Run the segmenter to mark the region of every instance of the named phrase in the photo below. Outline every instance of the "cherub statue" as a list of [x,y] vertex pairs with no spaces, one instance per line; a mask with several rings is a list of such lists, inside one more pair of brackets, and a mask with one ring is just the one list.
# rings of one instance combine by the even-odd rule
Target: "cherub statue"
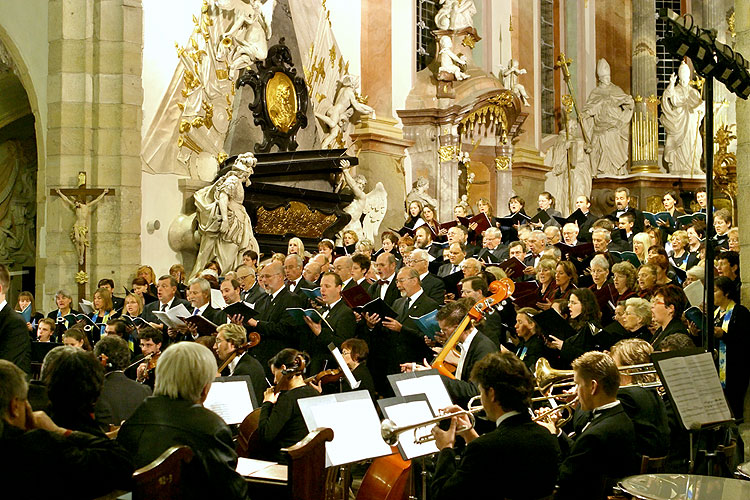
[[421,176],[417,178],[415,186],[408,194],[406,200],[407,207],[413,200],[419,201],[423,204],[431,205],[433,208],[438,206],[436,199],[431,197],[427,192],[429,188],[429,180],[425,177]]
[[194,196],[201,239],[199,252],[191,276],[202,270],[208,261],[216,259],[222,269],[233,269],[241,263],[240,250],[249,249],[259,251],[258,243],[254,236],[250,219],[244,207],[244,187],[250,185],[250,179],[257,161],[253,154],[248,152],[238,156],[230,170],[212,184],[197,191]]
[[[343,210],[352,217],[350,222],[342,229],[341,233],[348,230],[354,230],[358,235],[360,240],[365,239],[376,241],[379,231],[380,224],[385,216],[387,205],[387,193],[382,182],[378,182],[375,188],[369,193],[365,193],[366,179],[362,174],[353,178],[348,170],[351,165],[347,160],[341,160],[342,173],[347,185],[353,192],[356,198]],[[364,221],[361,220],[364,214]]]
[[84,265],[86,248],[90,246],[88,234],[89,232],[89,220],[90,210],[103,199],[110,189],[104,189],[100,195],[89,203],[78,199],[67,198],[59,189],[55,189],[56,193],[68,204],[74,209],[76,218],[70,235],[71,239],[75,245],[79,258],[79,265]]
[[511,90],[523,103],[524,106],[529,106],[529,96],[523,85],[519,83],[519,76],[528,72],[524,69],[519,68],[517,61],[510,59],[507,66],[500,64],[500,74],[503,78],[503,83],[506,88]]
[[473,27],[473,17],[477,11],[473,0],[440,0],[441,7],[436,14],[435,19],[436,26],[442,30],[459,30],[464,28]]
[[337,93],[334,103],[325,113],[315,113],[315,116],[323,123],[328,126],[329,130],[323,139],[321,145],[321,149],[329,149],[335,142],[338,136],[343,133],[347,125],[351,119],[355,111],[368,116],[373,115],[374,109],[358,101],[355,90],[359,83],[358,77],[351,75],[345,75],[341,81],[341,87]]
[[440,63],[438,71],[447,73],[454,76],[456,80],[461,80],[468,79],[469,75],[463,72],[461,67],[465,67],[467,62],[465,57],[463,55],[459,56],[452,51],[452,41],[450,37],[446,35],[440,37],[439,43],[440,47],[439,54],[439,61]]

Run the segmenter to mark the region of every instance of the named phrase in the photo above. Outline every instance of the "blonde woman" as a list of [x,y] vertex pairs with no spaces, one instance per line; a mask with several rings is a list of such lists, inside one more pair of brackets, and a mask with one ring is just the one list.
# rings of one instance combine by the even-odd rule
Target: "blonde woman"
[[652,244],[651,236],[648,233],[642,232],[634,235],[633,240],[633,251],[636,255],[640,262],[642,264],[646,263],[648,255],[647,254],[648,249]]

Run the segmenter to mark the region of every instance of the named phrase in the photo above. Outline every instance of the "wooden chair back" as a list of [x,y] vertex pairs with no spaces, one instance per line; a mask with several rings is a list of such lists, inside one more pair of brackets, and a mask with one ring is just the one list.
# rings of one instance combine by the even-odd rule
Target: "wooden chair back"
[[643,455],[641,463],[640,474],[653,474],[660,473],[664,472],[667,457],[657,457],[653,458]]
[[312,431],[301,441],[290,447],[280,450],[289,455],[288,466],[288,483],[292,500],[324,500],[326,488],[325,457],[325,443],[332,440],[334,435],[333,430],[329,428],[319,428]]
[[195,453],[187,446],[172,446],[163,453],[151,463],[135,471],[133,475],[133,500],[148,500],[167,499],[178,500],[184,498],[183,485],[182,479],[185,465],[191,462]]

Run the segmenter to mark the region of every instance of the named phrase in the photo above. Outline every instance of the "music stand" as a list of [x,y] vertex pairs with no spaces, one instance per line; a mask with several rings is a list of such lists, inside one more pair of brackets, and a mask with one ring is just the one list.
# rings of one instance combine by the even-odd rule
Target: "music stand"
[[429,369],[403,373],[388,375],[388,379],[395,394],[400,397],[404,397],[416,394],[425,394],[430,405],[434,413],[453,404],[452,400],[442,379],[436,369]]
[[[382,439],[380,429],[380,421],[376,410],[368,391],[361,390],[300,399],[298,403],[308,429],[327,427],[334,431],[334,439],[325,443],[326,457],[326,467],[343,465],[391,454],[391,449]],[[355,441],[358,446],[351,446]]]
[[[693,444],[693,434],[704,430],[715,429],[734,421],[723,391],[712,355],[699,347],[688,350],[652,353],[651,359],[669,398],[681,423],[689,433],[690,447],[689,465],[691,474],[694,467]],[[716,448],[712,440],[713,433],[709,433],[706,450],[698,450],[706,455],[709,476],[713,469],[713,460],[716,456]]]
[[209,392],[203,406],[217,414],[229,425],[240,424],[258,405],[250,376],[242,375],[243,376],[221,377],[215,378],[211,385]]

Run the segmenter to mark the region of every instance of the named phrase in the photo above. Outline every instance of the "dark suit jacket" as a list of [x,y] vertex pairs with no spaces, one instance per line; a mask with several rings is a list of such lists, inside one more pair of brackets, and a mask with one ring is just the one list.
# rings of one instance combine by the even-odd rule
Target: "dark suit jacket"
[[202,316],[209,320],[218,326],[222,324],[226,323],[227,319],[226,314],[220,309],[214,308],[213,306],[209,305],[203,312]]
[[[627,210],[623,213],[632,213],[635,218],[633,229],[633,233],[636,234],[644,231],[644,216],[642,211],[633,208],[628,206]],[[610,213],[608,217],[612,219],[616,223],[618,219],[617,212],[619,211],[615,210]]]
[[541,498],[551,494],[554,488],[560,452],[554,436],[545,429],[531,421],[529,415],[525,412],[506,418],[496,429],[473,440],[466,447],[457,466],[455,448],[445,448],[438,453],[433,480],[430,486],[430,498],[437,500],[463,498]]
[[[479,390],[474,383],[470,381],[471,372],[475,364],[487,355],[498,350],[494,342],[478,331],[475,335],[465,355],[466,359],[463,364],[460,379],[452,379],[448,377],[442,377],[444,382],[453,402],[465,409],[469,399],[479,394]],[[464,352],[460,355],[464,356]]]
[[306,326],[300,328],[300,348],[311,356],[310,367],[307,372],[314,375],[323,370],[325,366],[332,368],[336,366],[336,362],[327,346],[333,342],[338,348],[346,340],[355,336],[356,326],[356,320],[353,312],[342,299],[328,313],[325,320],[321,322],[321,333],[317,336]]
[[546,358],[548,362],[553,355],[553,353],[550,349],[546,347],[544,340],[540,335],[534,335],[527,340],[529,341],[520,340],[516,350],[516,354],[533,373],[535,365],[538,359],[542,357]]
[[25,320],[21,314],[13,310],[11,304],[7,303],[0,312],[0,359],[4,359],[12,362],[29,375],[31,372],[31,340]]
[[681,320],[680,318],[673,318],[664,329],[660,328],[655,333],[651,343],[655,350],[659,350],[660,343],[668,336],[677,333],[682,333],[689,335],[687,328]]
[[[307,299],[309,297],[301,291],[302,288],[311,289],[317,288],[319,285],[310,282],[301,277],[298,284],[295,288],[293,293],[301,296]],[[290,283],[286,283],[285,286],[289,291],[290,288]]]
[[[154,311],[159,311],[161,308],[161,302],[157,300],[146,305],[143,311],[140,316],[146,321],[156,323],[161,323],[154,314]],[[183,304],[189,312],[192,312],[193,308],[191,304],[186,300],[180,299],[179,297],[175,296],[172,302],[170,309],[179,305],[179,304]]]
[[[392,306],[395,301],[401,296],[400,292],[397,287],[396,278],[395,272],[391,280],[385,295],[385,301],[387,305]],[[369,295],[374,299],[379,298],[382,285],[377,282],[373,283],[368,291]]]
[[178,399],[173,399],[163,396],[154,396],[146,399],[119,431],[117,441],[128,450],[137,468],[147,465],[172,445],[188,445],[195,455],[182,479],[189,498],[194,499],[212,497],[231,499],[246,499],[247,488],[244,478],[236,472],[237,457],[230,429],[219,416],[201,405]]
[[440,305],[444,304],[445,292],[445,286],[443,280],[432,274],[428,273],[421,281],[421,285],[424,292],[426,294]]
[[285,309],[304,306],[304,299],[282,287],[275,299],[271,301],[271,295],[268,296],[268,304],[261,313],[256,330],[261,336],[261,342],[249,352],[261,363],[266,371],[267,375],[271,375],[268,361],[285,347],[298,347],[299,343],[298,327],[294,325],[291,317]]
[[578,240],[585,242],[592,242],[592,236],[590,231],[593,223],[600,218],[589,211],[585,220],[579,228]]
[[509,252],[508,245],[504,245],[500,244],[494,249],[490,249],[485,247],[481,248],[478,253],[476,259],[482,260],[489,254],[500,262],[507,260],[509,256]]
[[456,266],[458,267],[458,271],[454,271],[453,269],[454,265],[449,262],[444,263],[446,264],[441,265],[439,269],[438,268],[437,276],[440,277],[445,277],[460,271],[460,266]]
[[267,295],[264,289],[262,289],[256,281],[252,287],[247,291],[242,293],[242,301],[250,303],[256,305],[256,311],[257,309],[257,302],[263,297]]
[[263,395],[267,386],[264,368],[257,359],[248,353],[244,353],[240,358],[234,370],[229,376],[239,376],[246,375],[250,377],[256,399],[255,403],[256,407],[262,403],[263,399]]
[[150,387],[131,380],[121,371],[109,372],[105,377],[100,396],[95,406],[95,412],[96,420],[104,424],[119,425],[130,417],[136,409],[152,392]]
[[598,499],[603,497],[603,491],[612,486],[617,479],[637,473],[638,465],[635,450],[636,439],[633,424],[621,404],[603,411],[576,437],[574,443],[564,432],[559,440],[564,459],[559,469],[557,499]]

